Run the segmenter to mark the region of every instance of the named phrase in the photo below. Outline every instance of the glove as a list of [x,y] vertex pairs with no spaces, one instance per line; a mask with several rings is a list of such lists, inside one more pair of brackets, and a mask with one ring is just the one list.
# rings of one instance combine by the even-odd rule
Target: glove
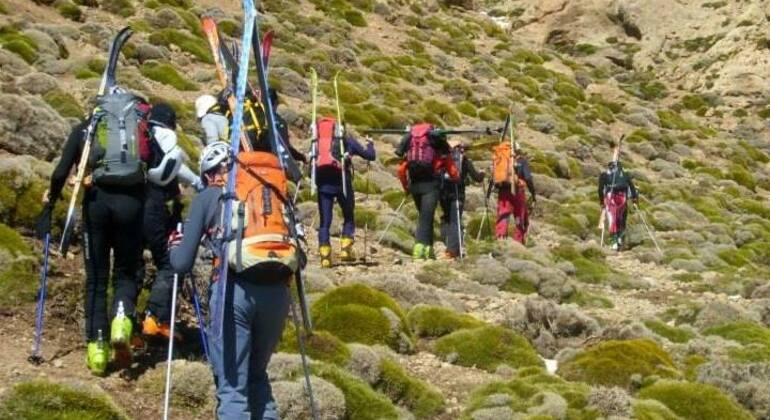
[[304,241],[305,239],[305,232],[302,223],[298,222],[295,225],[295,230],[298,238]]
[[43,208],[39,216],[35,226],[35,231],[36,237],[40,239],[45,239],[46,234],[50,233],[51,229],[51,222],[53,210],[53,204],[49,202]]
[[170,233],[168,240],[168,248],[171,249],[176,247],[180,245],[183,239],[184,235],[180,232],[176,230],[175,230]]

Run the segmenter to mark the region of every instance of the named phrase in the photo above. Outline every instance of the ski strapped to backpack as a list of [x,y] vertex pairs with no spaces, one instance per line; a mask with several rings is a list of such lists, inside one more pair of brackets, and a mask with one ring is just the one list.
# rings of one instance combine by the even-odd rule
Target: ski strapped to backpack
[[345,149],[344,132],[344,125],[339,97],[339,91],[338,80],[340,72],[338,71],[335,75],[333,81],[337,114],[337,123],[334,132],[334,141],[339,142],[334,148],[338,147],[339,151],[342,174],[342,178],[343,196],[347,197],[348,193],[347,178],[347,154]]
[[[92,113],[88,124],[83,134],[83,145],[76,175],[74,187],[70,200],[60,243],[60,251],[65,257],[70,244],[70,238],[74,229],[75,221],[75,209],[79,192],[85,178],[85,174],[89,163],[89,159],[97,123],[99,121],[100,111],[96,108]],[[130,27],[125,27],[114,37],[110,47],[108,63],[105,68],[97,95],[98,98],[103,95],[115,86],[116,82],[115,74],[120,51],[124,45],[133,33]]]
[[317,188],[316,183],[317,175],[316,168],[318,157],[318,138],[317,115],[317,103],[318,81],[318,76],[315,68],[310,68],[311,86],[312,105],[311,118],[311,144],[310,148],[311,164],[311,195],[315,194]]

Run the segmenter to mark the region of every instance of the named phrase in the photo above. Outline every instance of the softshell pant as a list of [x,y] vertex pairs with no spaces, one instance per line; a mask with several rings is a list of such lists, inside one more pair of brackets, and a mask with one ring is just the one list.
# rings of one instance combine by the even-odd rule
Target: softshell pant
[[110,254],[114,252],[114,264],[112,268],[113,287],[112,318],[117,313],[119,301],[123,303],[124,311],[127,316],[134,318],[136,300],[141,283],[137,276],[141,255],[141,238],[143,194],[142,187],[114,189],[109,189],[93,186],[86,192],[83,203],[84,226],[84,256],[86,276],[85,295],[85,333],[87,341],[92,341],[98,338],[98,331],[102,330],[102,336],[107,340],[110,336],[107,308],[107,293],[111,269]]
[[524,245],[529,223],[529,217],[526,200],[526,191],[523,187],[518,188],[516,194],[512,194],[510,185],[499,188],[498,192],[497,215],[497,220],[495,230],[496,237],[499,239],[508,237],[509,220],[512,215],[515,220],[515,226],[514,239]]
[[355,198],[353,189],[349,188],[347,192],[347,198],[341,190],[333,192],[318,191],[318,205],[320,220],[318,235],[319,245],[326,245],[330,244],[330,230],[333,218],[333,207],[335,199],[340,206],[343,216],[343,222],[342,235],[346,237],[353,238],[355,234],[355,221],[354,217],[355,205]]
[[447,191],[442,195],[441,200],[442,217],[441,220],[441,232],[442,238],[446,246],[446,250],[455,255],[460,255],[460,244],[459,235],[463,233],[457,228],[461,223],[464,207],[464,198],[461,193],[459,205],[460,213],[460,219],[458,219],[457,205],[458,203],[453,185],[450,185],[451,191]]
[[171,215],[166,204],[167,195],[165,190],[148,184],[146,191],[144,209],[144,222],[142,232],[144,247],[151,251],[153,262],[157,269],[156,276],[149,298],[147,309],[164,324],[170,321],[170,308],[174,274],[170,263],[168,249],[168,228],[171,222]]
[[627,204],[626,193],[621,191],[622,192],[610,192],[605,195],[604,202],[607,220],[609,227],[609,234],[615,236],[616,238],[622,236],[626,228]]
[[432,247],[434,241],[433,228],[435,212],[439,199],[439,191],[437,182],[427,182],[425,183],[417,183],[410,186],[410,192],[419,213],[418,223],[415,235],[416,242]]
[[[219,419],[245,419],[260,420],[269,418],[275,411],[271,388],[266,370],[271,356],[281,337],[290,302],[289,289],[285,281],[258,282],[240,280],[232,275],[227,283],[222,338],[215,341],[209,334],[209,343],[212,367],[215,379],[218,404],[217,413]],[[221,286],[222,282],[217,282],[212,285],[212,296],[216,296],[216,288]],[[214,309],[210,307],[211,314]]]

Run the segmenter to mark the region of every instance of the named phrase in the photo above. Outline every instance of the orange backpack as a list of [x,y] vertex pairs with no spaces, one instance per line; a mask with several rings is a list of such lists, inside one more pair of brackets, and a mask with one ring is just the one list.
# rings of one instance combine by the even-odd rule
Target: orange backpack
[[228,244],[228,263],[238,273],[257,267],[283,265],[295,272],[298,266],[298,249],[290,230],[287,181],[284,171],[275,155],[265,152],[239,152],[237,159],[239,165],[236,176],[235,190],[237,201],[234,205],[232,224],[234,232],[234,240]]
[[492,173],[492,180],[496,186],[501,186],[505,184],[511,184],[513,177],[513,158],[511,146],[509,142],[502,142],[494,147],[492,161],[493,166]]

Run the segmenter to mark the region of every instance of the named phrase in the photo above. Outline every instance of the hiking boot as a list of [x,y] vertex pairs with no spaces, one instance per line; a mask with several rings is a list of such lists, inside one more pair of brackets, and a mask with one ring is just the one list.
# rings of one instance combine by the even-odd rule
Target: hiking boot
[[442,260],[453,261],[454,261],[458,258],[458,254],[454,252],[448,250],[443,253]]
[[348,237],[343,237],[341,240],[340,260],[347,262],[354,261],[355,259],[353,248],[354,240]]
[[111,324],[110,343],[113,350],[113,359],[119,366],[124,367],[130,365],[132,357],[131,342],[133,331],[133,324],[130,318],[125,315],[122,302],[119,302],[117,314],[113,319]]
[[427,247],[423,244],[422,244],[418,242],[414,244],[414,245],[412,253],[412,258],[414,261],[421,260],[425,260],[426,258],[426,249]]
[[436,249],[432,246],[427,246],[425,247],[424,256],[425,254],[424,259],[427,260],[429,259],[434,260],[436,259],[435,250]]
[[99,330],[99,339],[95,341],[92,341],[87,344],[86,363],[87,367],[91,372],[93,374],[97,376],[105,376],[109,359],[109,350],[101,336],[101,330]]
[[[167,339],[169,338],[171,333],[169,324],[159,322],[157,318],[149,313],[148,313],[145,318],[142,324],[142,334],[146,336],[153,337],[163,337]],[[176,331],[173,338],[178,341],[181,339],[181,335]]]
[[321,260],[321,268],[329,268],[332,266],[331,255],[332,250],[330,245],[321,245],[319,248],[319,253]]

